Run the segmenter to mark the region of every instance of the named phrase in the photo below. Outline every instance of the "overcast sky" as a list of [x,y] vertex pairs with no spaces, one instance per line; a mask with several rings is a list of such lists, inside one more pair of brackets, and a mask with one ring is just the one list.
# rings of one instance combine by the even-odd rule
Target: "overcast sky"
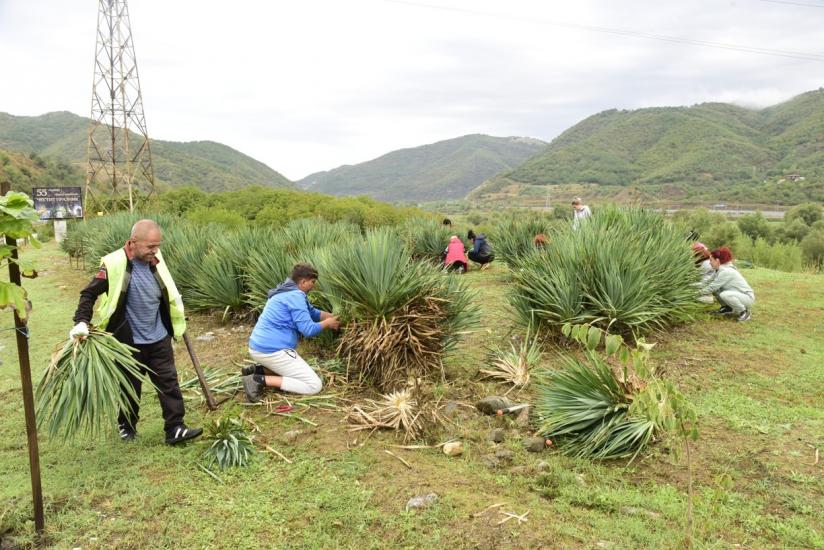
[[[369,160],[390,151],[473,133],[527,136],[548,140],[587,116],[608,108],[627,109],[721,101],[762,108],[824,85],[824,0],[649,1],[443,0],[305,0],[288,2],[275,0],[129,0],[129,7],[148,127],[152,138],[177,141],[215,140],[257,158],[293,180],[317,171]],[[89,117],[98,2],[94,0],[0,0],[0,111],[22,116],[62,110]],[[743,49],[769,49],[795,53],[768,56]],[[740,49],[700,46],[694,42],[710,42]]]

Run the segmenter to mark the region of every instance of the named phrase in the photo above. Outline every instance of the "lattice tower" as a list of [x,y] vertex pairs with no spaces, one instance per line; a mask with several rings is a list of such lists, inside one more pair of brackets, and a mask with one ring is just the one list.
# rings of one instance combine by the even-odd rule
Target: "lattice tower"
[[91,120],[88,131],[88,155],[85,200],[86,212],[113,211],[127,207],[131,213],[156,192],[150,147],[127,4],[126,0],[99,0],[99,4],[91,110]]

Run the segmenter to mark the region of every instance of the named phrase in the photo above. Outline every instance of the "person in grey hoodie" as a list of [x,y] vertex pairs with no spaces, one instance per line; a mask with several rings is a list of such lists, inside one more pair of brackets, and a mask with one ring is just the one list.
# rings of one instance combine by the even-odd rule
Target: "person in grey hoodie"
[[710,263],[716,271],[716,276],[704,289],[705,293],[714,295],[722,307],[712,314],[723,315],[734,314],[739,322],[748,321],[751,317],[751,309],[755,300],[754,291],[732,263],[732,254],[728,247],[722,247],[711,252]]

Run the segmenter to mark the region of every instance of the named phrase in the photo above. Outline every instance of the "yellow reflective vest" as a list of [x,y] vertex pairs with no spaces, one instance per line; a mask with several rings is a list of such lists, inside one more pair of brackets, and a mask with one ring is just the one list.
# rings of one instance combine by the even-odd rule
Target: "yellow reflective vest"
[[[92,323],[102,330],[106,330],[108,323],[118,306],[121,294],[125,292],[124,284],[126,279],[128,260],[125,249],[120,249],[103,257],[100,264],[106,269],[108,284],[108,292],[100,296],[95,311],[95,318]],[[165,263],[159,250],[157,256],[158,262],[155,268],[161,288],[162,295],[168,304],[174,339],[180,339],[185,332],[186,326],[182,298]]]

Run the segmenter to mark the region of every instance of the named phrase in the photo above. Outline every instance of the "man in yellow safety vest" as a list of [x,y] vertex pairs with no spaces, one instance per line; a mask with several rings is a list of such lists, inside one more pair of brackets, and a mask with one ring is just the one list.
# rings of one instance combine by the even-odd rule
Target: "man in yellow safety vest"
[[[186,328],[182,299],[160,252],[162,237],[160,228],[153,220],[143,219],[135,224],[124,247],[103,257],[99,271],[89,284],[81,291],[79,304],[73,319],[76,324],[70,331],[70,338],[88,337],[88,325],[94,319],[95,327],[109,332],[120,341],[137,349],[135,360],[147,367],[150,378],[158,389],[158,395],[165,423],[166,444],[174,445],[201,435],[203,429],[187,427],[184,422],[185,411],[173,355],[172,338],[182,338]],[[142,379],[127,375],[138,397],[138,402],[133,402],[131,412],[121,410],[118,421],[121,440],[133,440],[136,435]]]

